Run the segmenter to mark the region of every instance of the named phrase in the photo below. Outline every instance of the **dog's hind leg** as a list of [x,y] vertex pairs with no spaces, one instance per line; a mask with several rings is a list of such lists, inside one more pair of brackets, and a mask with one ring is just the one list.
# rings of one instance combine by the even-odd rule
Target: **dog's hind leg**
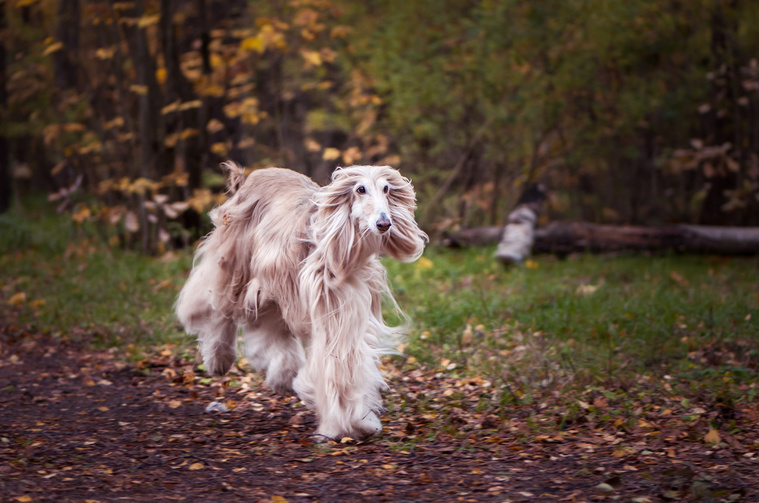
[[198,341],[200,350],[206,369],[209,374],[218,376],[226,374],[235,362],[237,357],[236,346],[238,329],[236,324],[227,319],[223,319],[216,323],[212,332],[202,333],[198,333]]
[[177,318],[185,328],[186,332],[197,336],[199,347],[207,372],[212,375],[224,375],[234,363],[237,355],[236,348],[238,327],[235,321],[213,306],[219,302],[214,289],[218,284],[218,270],[215,266],[216,260],[211,256],[196,265],[180,293],[175,306]]
[[228,372],[236,360],[237,355],[236,346],[238,329],[236,323],[209,307],[203,310],[192,313],[187,320],[183,322],[188,332],[197,335],[199,349],[208,374],[220,376]]
[[243,327],[244,352],[250,364],[259,371],[264,371],[266,375],[265,385],[280,394],[287,395],[291,394],[293,389],[293,380],[305,362],[305,354],[301,343],[291,332],[284,321],[278,308],[272,307],[259,313],[257,318]]

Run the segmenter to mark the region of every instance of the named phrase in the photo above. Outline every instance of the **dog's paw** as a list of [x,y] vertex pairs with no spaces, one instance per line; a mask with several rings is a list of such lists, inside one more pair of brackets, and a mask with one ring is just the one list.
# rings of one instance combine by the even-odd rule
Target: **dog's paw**
[[203,359],[208,374],[214,376],[220,376],[224,375],[229,371],[236,360],[236,354],[234,351],[230,352],[224,352],[218,351],[213,355]]
[[375,435],[381,432],[382,428],[380,420],[374,412],[370,412],[362,418],[355,427],[360,434],[359,437],[364,438]]
[[294,387],[294,380],[297,374],[297,369],[279,369],[276,367],[270,367],[266,373],[265,385],[277,393],[284,396],[291,396],[295,394]]
[[270,379],[267,375],[267,379],[265,381],[265,386],[272,390],[276,393],[283,396],[291,396],[295,394],[292,384],[292,380],[282,380]]
[[367,414],[346,428],[347,425],[332,424],[324,423],[320,424],[313,436],[317,439],[321,438],[324,441],[332,439],[338,441],[345,437],[349,437],[358,440],[368,438],[381,432],[382,426],[380,421],[376,414],[372,412],[368,412]]

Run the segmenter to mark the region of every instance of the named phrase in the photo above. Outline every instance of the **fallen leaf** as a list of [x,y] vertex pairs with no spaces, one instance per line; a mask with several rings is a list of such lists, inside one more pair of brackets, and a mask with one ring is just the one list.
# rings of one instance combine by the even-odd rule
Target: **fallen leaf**
[[192,464],[187,468],[190,470],[194,470],[192,471],[204,469],[205,465],[201,462],[197,462]]
[[710,428],[710,429],[704,438],[704,441],[709,444],[719,444],[721,441],[721,437],[718,431]]
[[190,384],[194,382],[196,376],[195,375],[194,371],[190,369],[186,369],[188,370],[184,370],[182,377],[183,379],[183,384]]
[[19,292],[11,297],[7,302],[7,304],[15,306],[23,305],[26,301],[27,297],[25,292]]
[[177,408],[181,406],[181,401],[179,400],[171,400],[169,403],[169,407],[173,409]]
[[595,488],[598,492],[603,493],[610,493],[614,491],[615,489],[610,484],[606,483],[599,483]]
[[587,296],[593,294],[598,289],[600,285],[596,285],[586,284],[584,285],[580,285],[576,290],[576,294]]

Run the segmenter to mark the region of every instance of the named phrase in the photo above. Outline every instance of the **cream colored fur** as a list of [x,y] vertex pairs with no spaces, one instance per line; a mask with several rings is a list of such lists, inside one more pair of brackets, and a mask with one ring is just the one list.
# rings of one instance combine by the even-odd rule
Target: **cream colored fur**
[[209,374],[224,375],[235,362],[238,330],[242,332],[246,357],[255,368],[266,373],[266,385],[281,393],[293,391],[319,416],[317,434],[330,438],[371,436],[382,429],[377,415],[382,409],[381,389],[386,385],[378,367],[380,354],[391,352],[398,331],[384,324],[380,305],[384,299],[397,309],[378,257],[385,254],[407,263],[420,257],[428,240],[414,220],[415,196],[410,181],[388,166],[357,166],[335,170],[330,184],[321,188],[303,175],[285,169],[273,168],[258,170],[245,177],[241,167],[228,162],[230,199],[210,213],[215,229],[198,247],[193,269],[177,301],[176,314],[188,333],[197,335],[201,354]]

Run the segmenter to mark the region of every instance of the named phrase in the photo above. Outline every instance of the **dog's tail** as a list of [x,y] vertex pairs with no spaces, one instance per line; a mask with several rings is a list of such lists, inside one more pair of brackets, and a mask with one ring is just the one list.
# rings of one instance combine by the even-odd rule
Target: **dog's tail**
[[234,161],[229,160],[222,163],[221,166],[224,171],[226,171],[228,179],[227,182],[227,193],[231,196],[242,186],[246,178],[244,172],[244,168]]

